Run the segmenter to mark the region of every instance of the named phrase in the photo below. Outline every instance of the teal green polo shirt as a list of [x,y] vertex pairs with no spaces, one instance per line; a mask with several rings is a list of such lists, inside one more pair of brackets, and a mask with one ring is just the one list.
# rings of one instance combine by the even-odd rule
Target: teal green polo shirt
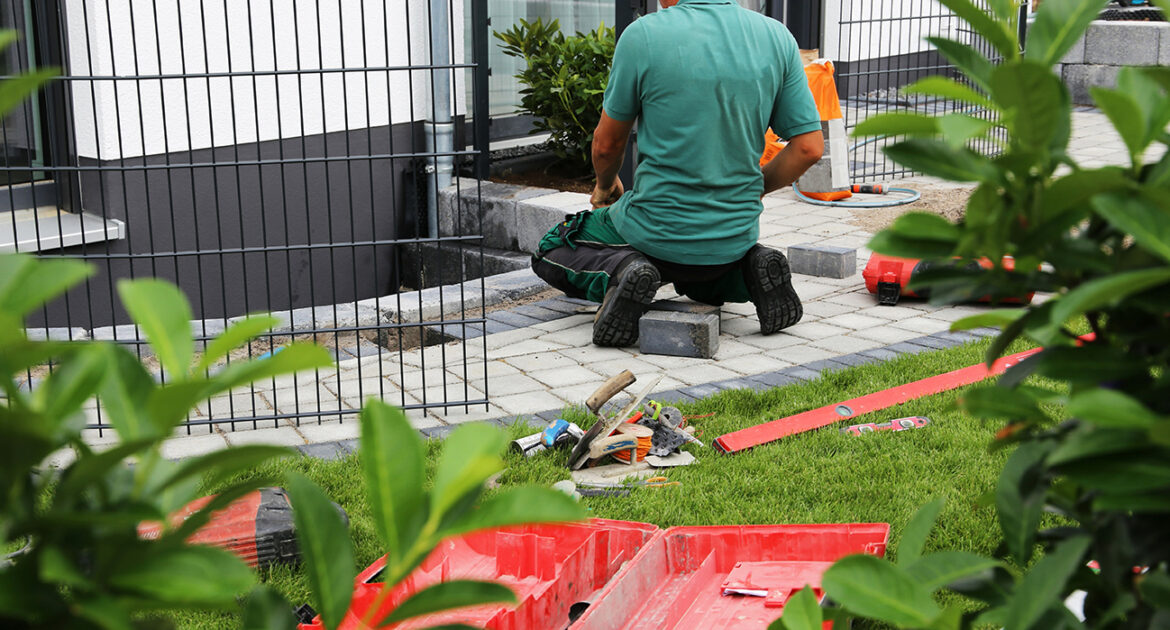
[[732,0],[681,0],[678,5],[639,18],[625,30],[618,42],[602,107],[610,117],[623,121],[637,120],[638,161],[635,182],[610,211],[617,231],[634,247],[657,258],[684,264],[715,265],[739,260],[758,240],[763,178],[759,165],[768,126],[784,139],[821,129],[820,116],[808,87],[796,40],[782,23],[741,7]]

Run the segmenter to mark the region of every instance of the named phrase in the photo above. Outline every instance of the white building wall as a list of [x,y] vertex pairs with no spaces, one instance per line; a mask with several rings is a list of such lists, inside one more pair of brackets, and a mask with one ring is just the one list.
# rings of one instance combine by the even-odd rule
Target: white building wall
[[[68,73],[73,76],[116,77],[156,76],[150,80],[72,80],[74,117],[79,156],[107,160],[289,138],[424,120],[431,113],[429,71],[387,70],[364,72],[315,72],[348,68],[400,68],[431,64],[429,0],[67,0]],[[464,4],[461,0],[449,1],[453,63],[464,60]],[[456,68],[452,92],[456,114],[464,111],[466,70]],[[254,73],[261,74],[229,77],[167,78],[190,73]],[[304,74],[271,74],[299,70]]]
[[923,39],[928,36],[957,37],[960,21],[936,0],[830,0],[825,6],[822,56],[831,60],[847,62],[896,56],[927,51],[932,47]]

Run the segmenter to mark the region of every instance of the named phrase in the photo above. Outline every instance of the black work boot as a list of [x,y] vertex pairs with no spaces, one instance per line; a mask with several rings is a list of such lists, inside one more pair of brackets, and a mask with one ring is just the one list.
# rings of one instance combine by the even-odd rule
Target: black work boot
[[660,275],[656,267],[639,253],[630,257],[618,270],[611,279],[609,288],[595,318],[592,340],[595,345],[609,347],[624,347],[633,345],[638,339],[640,317],[645,313],[653,299],[660,283]]
[[803,315],[803,307],[792,285],[790,269],[786,258],[781,252],[756,244],[744,258],[744,276],[752,301],[756,307],[762,334],[768,335],[793,325],[800,321]]

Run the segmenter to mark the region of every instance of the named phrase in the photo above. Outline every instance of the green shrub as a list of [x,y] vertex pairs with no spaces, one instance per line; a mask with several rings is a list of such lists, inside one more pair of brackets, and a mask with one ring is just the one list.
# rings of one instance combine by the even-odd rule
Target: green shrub
[[[972,415],[1007,420],[992,448],[1015,447],[988,502],[995,505],[1003,541],[996,558],[985,558],[957,549],[923,555],[923,545],[940,505],[927,505],[904,531],[896,563],[859,555],[841,560],[825,573],[824,586],[834,605],[824,612],[832,618],[873,618],[899,627],[936,628],[1001,627],[1019,629],[1168,627],[1170,617],[1170,369],[1170,156],[1148,164],[1142,159],[1151,144],[1170,145],[1170,68],[1123,68],[1116,89],[1094,89],[1093,96],[1130,151],[1131,163],[1123,167],[1082,168],[1067,154],[1071,125],[1071,97],[1053,69],[1105,5],[1104,0],[1049,0],[1043,3],[1021,54],[1014,21],[1018,8],[1013,0],[992,0],[986,13],[967,0],[941,0],[1005,58],[997,66],[964,42],[932,38],[931,43],[965,75],[966,83],[932,76],[906,90],[962,102],[992,112],[992,122],[959,113],[936,118],[904,112],[876,116],[858,126],[858,136],[910,136],[886,150],[895,161],[928,175],[977,185],[960,225],[926,214],[906,214],[870,242],[871,249],[884,254],[940,260],[1014,257],[1014,269],[949,265],[923,274],[915,286],[930,289],[934,302],[952,303],[986,295],[1004,298],[1041,290],[1055,295],[1044,303],[992,311],[955,323],[954,330],[993,325],[1003,328],[986,359],[996,360],[1012,340],[1025,336],[1046,349],[1007,372],[997,383],[966,395],[964,409]],[[805,597],[772,627],[818,628],[822,612]],[[970,140],[986,137],[997,124],[1010,134],[998,157],[980,155],[967,148]],[[1074,591],[1085,591],[1084,622],[1078,621],[1062,602]],[[1061,527],[1040,529],[1044,512],[1058,514]],[[960,594],[944,609],[933,595],[942,590]],[[1079,340],[1076,330],[1094,334]]]
[[494,36],[503,42],[502,47],[507,55],[525,60],[526,65],[516,77],[524,86],[520,112],[536,116],[536,131],[551,133],[550,144],[558,155],[585,169],[590,164],[592,135],[600,119],[604,93],[607,83],[616,41],[613,27],[602,25],[590,32],[567,36],[560,32],[559,22],[554,20],[546,25],[540,18],[531,23],[522,19],[506,32],[493,32]]

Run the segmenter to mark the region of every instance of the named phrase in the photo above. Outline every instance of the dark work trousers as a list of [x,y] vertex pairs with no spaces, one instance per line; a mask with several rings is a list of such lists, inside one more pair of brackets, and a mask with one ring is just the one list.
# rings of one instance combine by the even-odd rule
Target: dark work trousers
[[[537,275],[554,287],[573,297],[602,303],[611,280],[630,257],[639,253],[617,232],[609,215],[609,207],[567,216],[565,221],[555,226],[543,237],[533,258],[532,265]],[[673,283],[677,292],[697,302],[718,306],[728,302],[749,302],[750,298],[740,261],[711,266],[691,265],[670,262],[642,254],[658,268],[663,283]]]

